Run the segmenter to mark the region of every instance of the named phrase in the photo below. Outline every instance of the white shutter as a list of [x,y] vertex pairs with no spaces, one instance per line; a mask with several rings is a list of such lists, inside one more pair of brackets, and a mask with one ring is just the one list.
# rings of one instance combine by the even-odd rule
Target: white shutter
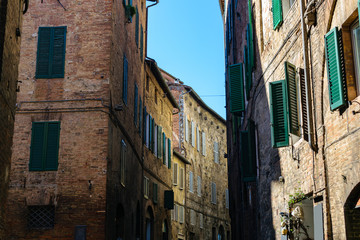
[[191,121],[191,144],[194,148],[195,146],[195,130],[194,123],[195,122]]
[[180,223],[184,223],[184,207],[183,206],[179,206],[179,221]]
[[201,196],[201,186],[202,186],[201,182],[201,178],[199,175],[197,180],[198,184],[197,189],[198,196]]
[[180,168],[179,175],[179,185],[180,189],[183,189],[184,187],[184,168]]
[[216,142],[214,142],[214,159],[215,163],[219,163],[219,153],[218,150],[219,152],[218,147],[218,143]]
[[206,136],[204,130],[202,133],[202,155],[205,156],[206,154]]
[[178,164],[176,163],[174,163],[173,174],[173,184],[176,185],[178,184]]
[[190,171],[189,174],[189,191],[192,192],[193,192],[193,172]]
[[190,221],[191,225],[195,225],[196,223],[196,215],[195,211],[191,209],[190,212]]
[[184,122],[183,126],[184,124],[185,134],[185,141],[188,141],[189,139],[188,123],[188,121],[187,116],[185,116]]
[[198,125],[196,128],[196,136],[197,150],[199,153],[200,149],[200,133]]

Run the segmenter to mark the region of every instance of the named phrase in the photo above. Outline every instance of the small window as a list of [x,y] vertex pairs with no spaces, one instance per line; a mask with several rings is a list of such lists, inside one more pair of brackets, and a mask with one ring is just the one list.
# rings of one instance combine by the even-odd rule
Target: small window
[[64,78],[65,59],[66,43],[66,33],[67,29],[66,25],[61,27],[39,27],[38,40],[37,58],[36,67],[36,78]]
[[52,229],[54,228],[55,218],[55,207],[50,205],[46,205],[48,206],[28,206],[28,228],[31,229]]

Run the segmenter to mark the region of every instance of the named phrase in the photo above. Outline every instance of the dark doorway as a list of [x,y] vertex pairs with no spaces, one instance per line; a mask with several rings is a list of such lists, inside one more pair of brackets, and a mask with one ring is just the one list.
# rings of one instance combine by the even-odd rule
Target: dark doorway
[[124,210],[121,204],[119,204],[117,205],[116,214],[116,239],[119,240],[123,240],[124,238],[125,227]]

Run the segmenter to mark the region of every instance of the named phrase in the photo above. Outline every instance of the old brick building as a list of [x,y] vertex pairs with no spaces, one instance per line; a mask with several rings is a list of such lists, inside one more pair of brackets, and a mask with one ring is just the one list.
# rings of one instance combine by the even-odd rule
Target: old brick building
[[[147,210],[148,202],[144,197],[144,175],[147,175],[147,167],[151,158],[144,141],[145,118],[144,113],[145,106],[152,111],[158,111],[151,100],[146,99],[146,79],[150,77],[159,90],[166,89],[164,84],[159,88],[159,73],[154,77],[154,70],[145,59],[146,55],[146,26],[148,7],[145,0],[129,1],[118,0],[110,1],[106,0],[99,3],[95,1],[31,1],[29,11],[24,18],[18,79],[21,83],[18,95],[9,194],[7,205],[7,239],[142,239],[146,238],[149,215]],[[169,94],[162,100],[165,114],[160,119],[156,119],[156,123],[163,123],[167,138],[171,139],[172,106],[169,102]],[[166,168],[166,177],[164,181],[168,187],[171,183],[170,170]],[[151,229],[151,234],[160,232],[155,222],[156,229]],[[166,188],[159,183],[159,191]],[[159,239],[152,234],[151,239]]]
[[8,187],[10,172],[11,152],[13,132],[15,118],[16,92],[17,86],[18,68],[20,55],[21,27],[22,15],[25,14],[28,8],[28,1],[15,1],[1,0],[0,3],[0,95],[1,93],[0,102],[0,125],[1,129],[0,138],[0,219],[0,239],[4,239],[4,233],[6,228],[5,223],[5,205],[8,191]]
[[224,18],[225,36],[228,148],[229,159],[230,207],[232,226],[233,239],[326,239],[359,239],[360,181],[360,130],[360,110],[359,37],[359,24],[358,1],[314,0],[274,0],[270,1],[256,0],[219,0],[220,6]]
[[[228,239],[230,234],[230,221],[228,209],[227,159],[224,158],[226,151],[226,137],[225,120],[205,104],[192,88],[183,84],[180,80],[163,71],[163,75],[167,82],[174,96],[179,103],[180,109],[180,113],[174,117],[173,127],[174,131],[174,148],[186,159],[191,163],[186,167],[185,178],[185,209],[179,204],[175,207],[174,220],[181,222],[176,216],[185,219],[182,224],[185,224],[186,239],[224,239]],[[180,171],[178,170],[173,172],[173,177]],[[183,237],[178,232],[177,239]],[[176,177],[172,181],[177,182]]]

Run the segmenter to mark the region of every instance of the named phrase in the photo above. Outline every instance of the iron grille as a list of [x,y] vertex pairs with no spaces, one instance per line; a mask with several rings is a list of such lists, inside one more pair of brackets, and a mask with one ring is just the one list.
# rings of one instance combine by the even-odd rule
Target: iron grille
[[55,207],[53,206],[28,206],[28,228],[31,229],[50,229],[54,228],[55,212]]

